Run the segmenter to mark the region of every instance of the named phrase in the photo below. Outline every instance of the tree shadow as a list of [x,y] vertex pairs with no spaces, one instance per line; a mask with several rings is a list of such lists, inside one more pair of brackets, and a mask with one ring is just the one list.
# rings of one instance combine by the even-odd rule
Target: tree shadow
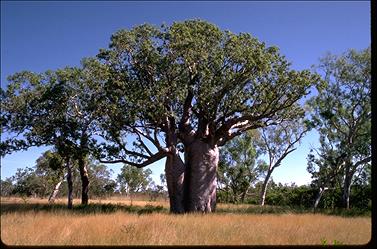
[[87,205],[74,205],[72,209],[68,209],[66,204],[62,204],[58,203],[54,204],[27,203],[1,203],[1,215],[15,213],[24,213],[33,211],[37,213],[40,212],[58,213],[65,212],[69,212],[73,214],[105,214],[114,213],[119,211],[122,212],[138,214],[138,215],[156,213],[168,213],[168,210],[162,206],[145,205],[144,207],[141,206],[114,204],[109,203],[105,204],[95,203],[91,203]]

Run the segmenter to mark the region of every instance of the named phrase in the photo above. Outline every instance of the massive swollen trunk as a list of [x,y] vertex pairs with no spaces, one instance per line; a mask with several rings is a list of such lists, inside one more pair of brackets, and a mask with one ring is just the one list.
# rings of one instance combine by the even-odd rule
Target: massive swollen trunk
[[78,161],[80,174],[82,185],[81,198],[81,202],[83,205],[87,205],[88,203],[89,195],[88,197],[89,187],[89,179],[86,166],[86,161],[84,157],[80,157]]
[[175,150],[168,154],[166,161],[165,168],[165,172],[168,190],[169,195],[170,207],[170,212],[175,213],[184,213],[183,196],[183,190],[184,174],[185,166],[180,157],[177,148]]
[[193,142],[185,146],[185,190],[184,194],[185,210],[187,212],[210,212],[215,211],[216,205],[217,170],[219,158],[219,151],[217,145],[212,145],[204,142],[199,139],[195,139]]

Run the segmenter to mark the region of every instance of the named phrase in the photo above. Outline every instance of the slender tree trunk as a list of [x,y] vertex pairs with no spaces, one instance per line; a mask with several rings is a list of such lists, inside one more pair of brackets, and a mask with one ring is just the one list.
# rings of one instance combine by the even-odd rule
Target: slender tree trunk
[[351,185],[352,175],[348,172],[346,172],[346,174],[343,187],[342,202],[343,209],[344,208],[349,209],[350,207],[350,193]]
[[85,158],[86,157],[80,157],[78,161],[80,174],[82,184],[81,199],[81,204],[86,205],[88,204],[88,200],[89,198],[88,194],[89,190],[89,179],[87,171],[87,164]]
[[315,200],[313,209],[314,209],[315,212],[318,206],[322,196],[324,192],[327,188],[325,187],[320,187],[320,188]]
[[174,151],[167,156],[165,167],[165,172],[168,191],[169,195],[170,205],[170,212],[175,213],[184,213],[183,195],[183,191],[184,177],[185,166],[179,155],[178,149]]
[[232,192],[232,203],[235,204],[236,204],[238,199],[238,195],[237,190],[236,191],[233,187]]
[[54,203],[54,202],[59,191],[61,185],[64,179],[64,176],[63,179],[56,184],[53,191],[52,192],[49,197],[48,202],[53,203]]
[[68,209],[72,209],[73,205],[73,188],[72,173],[71,169],[70,160],[68,157],[66,163],[67,171],[67,175],[68,193]]
[[198,139],[196,139],[185,148],[185,189],[184,193],[185,211],[188,212],[211,212],[216,210],[216,197],[217,175],[217,170],[219,158],[219,151],[217,145],[210,145]]
[[247,190],[243,192],[241,196],[241,203],[244,203],[245,202],[246,194],[247,194]]
[[272,173],[272,169],[269,169],[264,181],[262,187],[260,194],[260,198],[259,202],[261,206],[264,206],[265,202],[266,195],[268,182],[270,177]]

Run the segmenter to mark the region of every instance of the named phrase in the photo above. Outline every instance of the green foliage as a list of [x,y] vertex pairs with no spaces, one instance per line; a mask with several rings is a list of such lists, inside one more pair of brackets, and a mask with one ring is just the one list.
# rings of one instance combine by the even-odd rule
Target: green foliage
[[104,127],[108,144],[103,146],[100,155],[113,160],[126,160],[139,163],[148,156],[147,150],[138,142],[137,148],[142,155],[133,153],[128,159],[125,147],[120,141],[126,141],[127,134],[134,132],[134,127],[139,127],[146,134],[153,132],[163,135],[172,132],[180,138],[179,142],[185,143],[188,134],[194,134],[198,138],[220,145],[247,130],[268,125],[283,119],[293,119],[302,112],[302,108],[297,104],[298,100],[309,92],[310,87],[319,83],[319,77],[306,70],[302,71],[291,70],[289,62],[281,55],[276,47],[269,47],[247,33],[234,34],[229,31],[222,31],[217,26],[201,20],[189,20],[182,22],[175,22],[170,26],[157,27],[147,24],[137,26],[129,30],[120,30],[112,35],[109,48],[100,50],[98,57],[102,63],[108,67],[110,78],[105,85],[109,110],[104,117]]
[[2,97],[2,109],[3,131],[18,134],[17,138],[12,136],[1,144],[1,156],[13,151],[26,149],[32,146],[51,145],[55,147],[60,156],[80,157],[87,154],[97,141],[91,135],[98,130],[98,125],[94,121],[103,110],[100,105],[103,91],[101,83],[106,77],[106,72],[100,64],[92,59],[84,59],[81,67],[68,67],[54,71],[48,71],[40,74],[24,71],[8,77],[9,84]]
[[112,194],[114,191],[116,187],[116,182],[110,178],[113,172],[110,168],[110,171],[106,166],[102,164],[98,164],[91,160],[87,168],[89,177],[90,185],[90,192],[91,196],[100,197],[108,196]]
[[9,177],[4,180],[0,180],[0,184],[1,196],[8,196],[12,195],[13,192],[14,194],[14,190],[15,186],[13,185],[12,178]]
[[14,187],[12,193],[13,194],[24,196],[32,196],[45,197],[49,195],[54,188],[54,187],[58,182],[63,180],[65,170],[62,159],[58,153],[48,150],[41,155],[36,161],[34,168],[27,167],[24,169],[19,168],[15,174],[15,175],[8,179],[14,183]]
[[18,168],[13,179],[15,182],[13,193],[18,195],[21,196],[42,196],[46,194],[47,189],[46,189],[44,184],[40,181],[39,181],[38,177],[32,168],[28,167],[24,168],[25,169]]
[[[326,245],[330,245],[332,244],[328,244],[327,240],[325,239],[321,239],[321,243],[324,247]],[[343,245],[343,243],[339,241],[335,240],[333,241],[333,245]]]
[[249,132],[236,138],[229,142],[221,149],[218,170],[218,185],[220,186],[220,190],[218,198],[220,201],[237,203],[238,202],[244,202],[246,195],[252,184],[262,176],[266,169],[266,165],[261,162],[256,162],[257,154],[254,144],[258,134]]
[[[99,163],[92,157],[87,157],[87,170],[89,178],[90,183],[89,188],[91,198],[100,198],[112,196],[117,186],[117,182],[112,179],[112,175],[113,171],[107,168],[107,166]],[[77,161],[74,161],[74,166],[72,170],[73,192],[75,198],[81,198],[82,184],[80,174],[77,165]],[[65,183],[61,188],[59,195],[64,197],[68,193],[68,189]]]
[[[64,175],[65,167],[59,154],[56,152],[50,150],[45,152],[36,160],[36,164],[33,168],[17,169],[15,175],[1,182],[2,192],[2,196],[18,195],[21,196],[37,196],[43,198],[51,194],[56,184],[61,181],[65,181]],[[92,197],[102,197],[112,195],[117,185],[115,181],[111,179],[112,170],[108,170],[105,165],[96,163],[92,158],[89,158],[88,165],[88,173],[90,177],[90,188]],[[73,171],[73,185],[75,197],[79,198],[81,194],[81,181],[77,166],[77,162],[73,161],[74,170]],[[65,183],[60,190],[59,195],[63,196],[67,194],[67,187]]]
[[308,186],[297,186],[293,184],[291,186],[287,185],[288,184],[283,185],[279,183],[278,185],[272,185],[271,189],[268,190],[268,194],[266,197],[266,203],[269,205],[288,206],[292,207],[311,208],[313,204],[315,196],[317,190],[312,188]]
[[120,173],[117,178],[119,185],[120,183],[120,188],[122,192],[124,191],[127,193],[132,195],[134,193],[138,192],[145,191],[152,180],[150,176],[153,172],[149,169],[142,169],[134,167],[128,165],[124,165],[121,169],[121,173]]
[[323,187],[336,188],[342,186],[343,190],[342,197],[344,205],[349,194],[348,190],[357,173],[360,177],[371,159],[371,100],[370,96],[371,90],[371,50],[368,48],[361,51],[350,50],[340,56],[335,56],[330,54],[322,59],[319,68],[324,71],[327,87],[321,90],[319,94],[311,99],[308,103],[313,107],[312,122],[315,123],[320,136],[320,146],[319,150],[312,151],[308,156],[308,171],[312,174],[313,182],[318,188]]

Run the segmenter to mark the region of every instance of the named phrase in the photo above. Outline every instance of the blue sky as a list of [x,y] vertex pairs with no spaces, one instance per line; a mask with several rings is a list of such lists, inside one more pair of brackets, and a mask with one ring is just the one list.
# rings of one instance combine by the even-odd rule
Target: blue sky
[[[157,25],[196,18],[204,19],[234,33],[247,32],[269,45],[276,45],[292,64],[293,69],[305,69],[318,62],[319,58],[327,52],[338,54],[351,48],[362,49],[370,45],[370,2],[339,2],[312,2],[306,1],[277,2],[237,1],[221,2],[134,2],[86,1],[78,2],[48,1],[34,2],[30,1],[20,2],[1,1],[1,88],[6,86],[6,76],[22,70],[38,72],[68,66],[78,65],[83,57],[95,56],[100,48],[107,47],[112,33],[123,28],[127,29],[143,23],[151,23]],[[287,157],[280,167],[275,170],[272,176],[274,181],[285,183],[295,182],[299,185],[310,182],[310,176],[306,171],[306,159],[310,146],[317,146],[318,138],[314,132],[310,132],[303,140],[298,149]],[[1,159],[1,179],[13,175],[17,168],[34,165],[35,161],[47,147],[32,148],[25,152],[14,153]],[[159,174],[163,172],[164,161],[159,161],[150,167],[155,175],[154,179],[158,182]],[[111,166],[116,174],[121,166]]]

